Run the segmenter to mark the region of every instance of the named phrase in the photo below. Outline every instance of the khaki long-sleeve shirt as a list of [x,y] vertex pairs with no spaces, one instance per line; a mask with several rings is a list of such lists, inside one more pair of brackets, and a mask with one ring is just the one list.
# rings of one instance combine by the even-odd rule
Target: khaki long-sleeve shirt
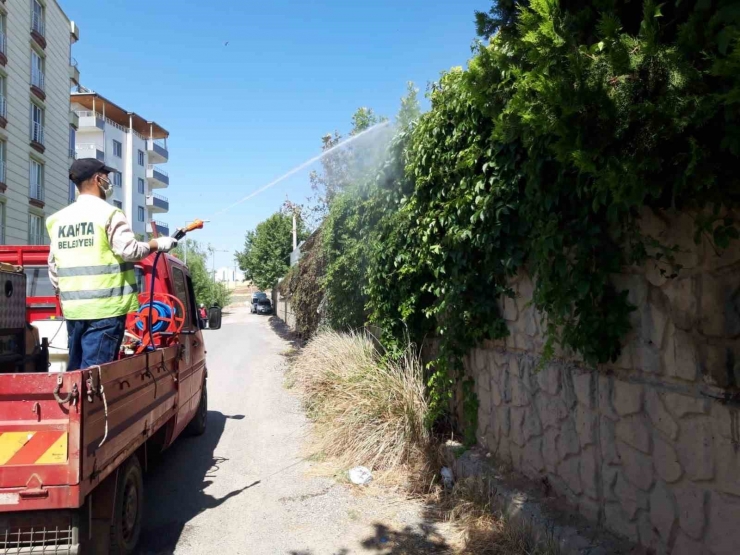
[[[113,252],[127,262],[133,262],[141,260],[150,254],[149,243],[136,240],[135,235],[122,212],[115,211],[106,228],[108,240]],[[79,203],[88,204],[91,211],[110,208],[106,201],[96,196],[88,194],[81,194],[75,202]],[[54,255],[50,252],[48,259],[48,269],[51,285],[58,291],[58,281],[57,270]]]

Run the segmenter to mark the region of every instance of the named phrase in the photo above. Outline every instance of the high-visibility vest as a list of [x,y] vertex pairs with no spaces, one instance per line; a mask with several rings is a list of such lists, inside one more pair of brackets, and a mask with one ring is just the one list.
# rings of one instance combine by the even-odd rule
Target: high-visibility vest
[[133,263],[125,261],[113,252],[108,241],[106,228],[117,208],[102,202],[94,207],[84,203],[76,202],[47,218],[47,228],[50,239],[50,247],[56,263],[62,309],[65,318],[71,320],[92,320],[120,316],[138,309],[137,284]]

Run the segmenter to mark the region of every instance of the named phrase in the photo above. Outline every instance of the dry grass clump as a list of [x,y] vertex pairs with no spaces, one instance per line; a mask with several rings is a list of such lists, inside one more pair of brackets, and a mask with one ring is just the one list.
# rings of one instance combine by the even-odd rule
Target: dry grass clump
[[429,449],[431,438],[424,424],[428,409],[423,380],[423,366],[418,354],[409,348],[404,356],[397,360],[391,360],[378,352],[371,337],[363,332],[339,333],[327,330],[319,332],[305,347],[292,365],[291,378],[301,393],[309,416],[315,422],[318,442],[314,449],[351,466],[364,465],[374,470],[389,470],[399,468],[423,457],[423,453]]
[[498,514],[494,503],[496,491],[492,483],[484,477],[477,476],[458,481],[450,491],[439,491],[436,506],[442,518],[451,522],[459,532],[462,547],[458,553],[465,555],[560,555],[560,549],[554,540],[538,541],[531,526],[520,522],[513,522],[504,515]]
[[[407,494],[423,498],[429,512],[438,519],[449,521],[459,533],[460,548],[450,551],[466,555],[556,555],[560,552],[554,542],[538,542],[531,527],[512,522],[495,512],[495,490],[490,481],[482,477],[458,481],[450,491],[440,485],[439,475],[443,459],[437,444],[425,425],[428,410],[423,377],[423,366],[417,352],[410,345],[402,359],[390,359],[378,351],[371,336],[364,332],[342,333],[325,330],[320,332],[293,358],[286,381],[300,392],[309,417],[315,424],[316,442],[310,446],[315,458],[334,470],[340,465],[343,476],[348,467],[363,465],[372,468],[375,478],[374,483],[382,483],[384,487],[402,485]],[[400,553],[430,552],[428,546],[420,551],[413,548],[394,551]]]

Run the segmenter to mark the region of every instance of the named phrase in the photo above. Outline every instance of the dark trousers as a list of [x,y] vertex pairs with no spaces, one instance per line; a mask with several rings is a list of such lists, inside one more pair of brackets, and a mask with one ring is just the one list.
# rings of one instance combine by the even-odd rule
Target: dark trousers
[[88,368],[92,366],[104,364],[115,360],[124,336],[126,315],[95,320],[67,320],[69,359],[67,371],[71,371]]

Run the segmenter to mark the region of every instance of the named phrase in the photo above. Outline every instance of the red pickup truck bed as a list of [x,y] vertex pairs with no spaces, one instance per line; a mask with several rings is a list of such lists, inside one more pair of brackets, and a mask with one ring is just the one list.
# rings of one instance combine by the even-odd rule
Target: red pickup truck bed
[[[0,555],[23,553],[77,553],[96,542],[107,541],[111,527],[119,527],[124,540],[111,551],[118,553],[132,553],[137,539],[141,520],[130,522],[121,498],[142,485],[136,475],[146,466],[148,449],[166,449],[189,424],[196,431],[204,430],[206,410],[205,379],[205,350],[195,311],[195,301],[187,269],[176,257],[162,257],[157,268],[155,290],[176,295],[186,308],[186,325],[168,346],[88,369],[62,373],[22,373],[0,374]],[[48,247],[0,247],[0,262],[45,264]],[[56,297],[27,297],[28,314],[32,320],[59,315]],[[139,270],[147,284],[152,274],[153,256],[141,262]],[[105,540],[95,537],[96,524],[104,530]],[[142,491],[134,491],[137,505],[141,507]],[[102,547],[89,547],[87,552],[100,553]]]

